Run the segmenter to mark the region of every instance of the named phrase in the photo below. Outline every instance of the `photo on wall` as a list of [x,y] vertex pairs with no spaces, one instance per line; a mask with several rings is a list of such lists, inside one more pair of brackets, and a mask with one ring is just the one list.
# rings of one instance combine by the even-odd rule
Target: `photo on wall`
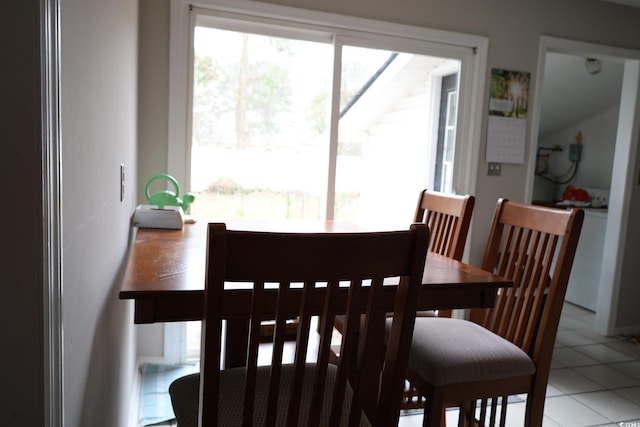
[[492,69],[491,76],[491,87],[489,109],[486,162],[521,164],[524,163],[524,159],[526,135],[526,120],[528,109],[528,97],[530,76],[529,72],[512,71],[500,69]]

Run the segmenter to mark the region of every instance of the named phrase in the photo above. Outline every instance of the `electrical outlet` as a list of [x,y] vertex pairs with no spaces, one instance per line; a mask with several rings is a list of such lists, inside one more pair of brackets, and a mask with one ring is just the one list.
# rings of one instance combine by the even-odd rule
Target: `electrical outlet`
[[125,185],[125,168],[124,164],[120,164],[120,201],[121,203],[124,199]]
[[501,168],[502,164],[500,163],[489,163],[488,166],[488,176],[500,176],[501,174]]

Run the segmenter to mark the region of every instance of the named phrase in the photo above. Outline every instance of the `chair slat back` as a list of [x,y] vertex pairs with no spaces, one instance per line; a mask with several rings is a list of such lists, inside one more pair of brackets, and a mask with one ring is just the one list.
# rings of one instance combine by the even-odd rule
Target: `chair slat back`
[[583,221],[584,211],[577,209],[557,209],[524,204],[500,199],[497,205],[483,262],[482,268],[513,280],[514,287],[500,290],[494,308],[481,310],[477,309],[472,310],[471,319],[512,342],[530,354],[539,368],[548,369],[548,363],[540,363],[541,357],[550,363],[551,355],[570,273]]
[[423,190],[420,195],[414,219],[415,222],[423,222],[428,225],[430,232],[430,251],[458,260],[462,259],[475,201],[474,196],[466,195],[465,196],[448,194],[429,190]]
[[[428,245],[428,227],[424,224],[413,224],[410,230],[372,233],[269,233],[226,230],[225,224],[209,224],[202,365],[199,417],[203,426],[216,426],[219,418],[218,395],[226,391],[220,389],[221,350],[223,338],[223,320],[248,321],[243,412],[243,426],[254,426],[259,404],[266,400],[265,425],[274,426],[284,418],[289,426],[320,425],[322,408],[331,405],[329,425],[337,425],[345,412],[349,414],[349,425],[360,425],[362,411],[373,425],[396,425],[398,417],[418,296]],[[268,392],[265,396],[256,391],[261,322],[274,319],[274,324]],[[346,319],[333,391],[326,393],[333,323],[336,315],[344,315]],[[250,284],[251,297],[251,306],[244,311],[230,310],[225,305],[225,283],[238,282]],[[292,380],[286,386],[281,373],[288,367],[283,361],[287,320],[297,315],[299,321],[295,345]],[[315,318],[320,323],[317,355],[309,356],[310,333],[316,333],[310,322]],[[387,348],[384,344],[384,316],[389,307],[394,311],[394,320]],[[305,403],[303,389],[312,380],[312,399]],[[397,287],[383,286],[385,279],[400,277]],[[352,340],[358,340],[367,357],[358,357],[357,345]],[[287,401],[282,400],[283,387],[290,387]],[[365,328],[359,332],[361,316],[365,316]],[[315,358],[312,366],[306,361]]]

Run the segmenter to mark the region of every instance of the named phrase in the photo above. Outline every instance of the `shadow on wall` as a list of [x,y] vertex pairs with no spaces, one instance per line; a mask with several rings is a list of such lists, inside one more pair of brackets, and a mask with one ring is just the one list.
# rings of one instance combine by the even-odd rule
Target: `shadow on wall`
[[[106,298],[100,314],[93,334],[94,338],[84,395],[86,400],[82,403],[81,426],[96,425],[96,420],[100,420],[99,425],[110,426],[122,426],[129,425],[131,408],[131,392],[135,390],[136,370],[136,346],[134,320],[134,309],[132,301],[119,300],[119,293],[129,255],[128,249],[124,255]],[[134,228],[131,228],[128,243]],[[113,377],[114,371],[120,374]],[[99,395],[102,399],[95,399]]]

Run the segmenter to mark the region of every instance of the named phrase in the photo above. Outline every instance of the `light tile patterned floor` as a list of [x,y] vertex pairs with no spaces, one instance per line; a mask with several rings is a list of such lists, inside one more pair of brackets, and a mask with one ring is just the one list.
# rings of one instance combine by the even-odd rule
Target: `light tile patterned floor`
[[[565,304],[558,332],[553,358],[545,406],[543,427],[640,427],[640,346],[611,337],[604,337],[592,331],[595,314],[570,304]],[[523,423],[525,402],[509,403],[507,427],[521,427]],[[399,427],[416,427],[422,425],[422,415],[414,411],[409,415],[401,416]],[[457,411],[450,409],[447,413],[447,426],[457,426]]]
[[[640,346],[612,337],[605,337],[593,332],[594,313],[582,309],[567,303],[564,307],[557,336],[544,411],[544,427],[625,427],[640,426]],[[509,404],[507,426],[512,427],[519,427],[523,425],[525,402]],[[422,426],[422,414],[416,414],[401,417],[399,427]],[[457,411],[447,411],[447,425],[457,426]]]

